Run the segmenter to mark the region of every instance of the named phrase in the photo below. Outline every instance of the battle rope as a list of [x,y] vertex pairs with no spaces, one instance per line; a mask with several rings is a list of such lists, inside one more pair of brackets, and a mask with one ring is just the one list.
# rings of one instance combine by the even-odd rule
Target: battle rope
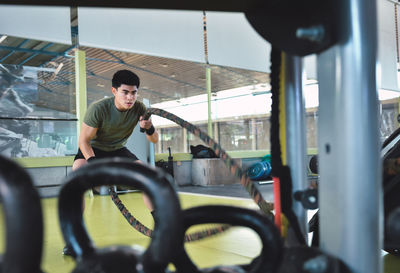
[[203,37],[204,47],[205,61],[207,65],[209,65],[208,56],[207,38],[207,26],[206,13],[207,12],[203,11]]
[[194,125],[171,113],[161,109],[155,108],[148,108],[143,117],[145,119],[149,119],[152,114],[154,114],[167,119],[174,122],[187,130],[205,142],[210,148],[214,150],[217,156],[221,158],[227,167],[233,175],[239,178],[241,183],[250,195],[254,201],[266,215],[272,216],[272,211],[274,207],[273,203],[269,203],[263,198],[261,193],[259,190],[247,175],[241,168],[221,147],[217,142],[210,137],[204,132]]
[[395,28],[396,44],[397,61],[398,64],[400,62],[399,49],[399,42],[398,38],[399,40],[398,27],[398,18],[397,13],[398,15],[397,8],[397,4],[394,4],[394,9],[395,15],[394,13],[395,19]]
[[[118,195],[112,187],[110,187],[109,192],[112,200],[129,223],[133,227],[138,231],[146,236],[151,237],[153,236],[153,230],[147,227],[134,217],[124,205],[118,196]],[[230,228],[230,225],[221,225],[214,228],[208,229],[193,233],[185,235],[185,242],[191,242],[215,235],[223,232]]]
[[[152,114],[154,114],[170,120],[176,123],[198,137],[210,146],[215,152],[217,156],[221,158],[232,174],[239,178],[241,183],[248,192],[252,198],[264,213],[272,217],[273,217],[272,211],[274,207],[273,203],[269,203],[264,200],[260,191],[253,183],[244,171],[238,165],[221,147],[218,143],[197,127],[173,114],[161,109],[155,108],[148,108],[144,115],[144,119],[149,119]],[[138,231],[147,236],[151,236],[152,230],[141,223],[129,212],[118,197],[117,192],[109,192],[114,203],[119,209],[123,215],[131,225],[134,228]],[[193,234],[186,235],[186,241],[188,242],[201,239],[224,231],[230,227],[225,225]]]

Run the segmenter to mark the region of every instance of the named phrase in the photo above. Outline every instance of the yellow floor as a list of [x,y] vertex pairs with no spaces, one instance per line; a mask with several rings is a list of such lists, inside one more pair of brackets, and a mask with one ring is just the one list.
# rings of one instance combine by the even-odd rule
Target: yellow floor
[[[150,239],[136,231],[129,225],[108,196],[95,196],[94,198],[86,197],[85,222],[89,232],[98,247],[113,245],[138,245],[146,247]],[[256,256],[260,248],[258,238],[256,234],[250,230],[243,228],[236,228],[213,238],[187,244],[186,248],[189,254],[193,259],[195,263],[206,267],[230,261],[234,263],[247,263],[252,257]],[[58,222],[57,209],[57,198],[50,198],[48,199],[42,199],[42,206],[44,211],[45,225],[44,251],[42,262],[42,269],[48,273],[64,273],[71,272],[74,266],[74,262],[72,258],[62,256],[61,251],[64,245]],[[241,206],[252,208],[257,208],[250,200],[240,199],[217,198],[187,194],[180,195],[182,207],[186,208],[203,204],[225,204]],[[144,205],[140,193],[119,194],[119,196],[125,205],[141,222],[152,228],[153,222],[152,217]],[[232,241],[228,238],[236,238]]]
[[[234,228],[221,235],[199,241],[186,244],[186,249],[196,264],[203,268],[219,264],[235,264],[246,263],[259,253],[260,243],[256,234],[251,230],[244,228]],[[85,221],[89,232],[98,247],[113,245],[138,245],[145,247],[149,244],[149,239],[132,228],[112,202],[108,196],[95,196],[94,198],[86,197]],[[48,273],[70,273],[74,266],[74,259],[62,257],[61,252],[64,245],[59,226],[57,212],[57,198],[42,199],[42,206],[44,211],[45,225],[44,251],[42,262],[42,269]],[[182,208],[186,208],[206,204],[224,204],[258,209],[256,205],[249,199],[241,199],[214,197],[202,195],[180,194]],[[152,227],[152,217],[144,205],[139,193],[120,194],[122,201],[135,217],[147,226]],[[385,273],[400,272],[400,259],[387,254],[384,258],[385,266]],[[2,252],[4,248],[4,235],[0,239]],[[3,235],[4,233],[4,225],[0,225],[0,229]]]

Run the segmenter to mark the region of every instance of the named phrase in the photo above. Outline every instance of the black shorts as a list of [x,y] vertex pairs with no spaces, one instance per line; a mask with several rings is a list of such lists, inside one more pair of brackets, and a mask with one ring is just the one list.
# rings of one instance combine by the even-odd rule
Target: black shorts
[[[122,148],[114,151],[104,151],[93,147],[93,150],[95,154],[96,158],[107,158],[118,157],[129,158],[135,161],[139,160],[138,158],[125,147]],[[74,161],[78,159],[85,159],[80,149],[78,149],[78,153],[76,155],[74,159]]]

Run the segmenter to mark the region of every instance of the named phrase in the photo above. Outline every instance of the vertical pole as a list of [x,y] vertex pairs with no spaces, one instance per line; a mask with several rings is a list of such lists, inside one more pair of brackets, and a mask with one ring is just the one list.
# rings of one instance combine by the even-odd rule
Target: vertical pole
[[[303,63],[301,57],[296,57],[289,55],[285,55],[285,86],[284,90],[286,103],[286,138],[287,148],[286,152],[287,156],[287,165],[290,166],[293,186],[293,193],[307,188],[307,168],[306,164],[307,160],[306,153],[307,149],[306,144],[306,133],[305,110],[305,106],[303,92],[303,83],[302,79],[303,69]],[[307,214],[300,202],[293,201],[293,209],[298,219],[300,227],[304,235],[304,238],[307,243],[308,232],[307,223]],[[292,236],[294,235],[289,231],[288,238],[288,242],[289,246],[292,242],[296,242]]]
[[163,153],[164,151],[164,144],[163,135],[163,131],[166,130],[161,128],[159,132],[160,138],[160,143],[161,141],[160,145],[161,151],[160,153]]
[[187,133],[187,130],[184,128],[182,128],[182,132],[183,146],[183,151],[184,153],[191,152],[188,149]]
[[206,69],[206,84],[207,92],[208,110],[208,135],[211,137],[213,137],[212,123],[212,119],[211,102],[211,69],[207,64]]
[[[397,114],[400,115],[400,98],[399,96],[398,101]],[[398,120],[397,121],[398,123]],[[395,120],[395,122],[396,122],[396,121]]]
[[383,214],[380,149],[378,118],[378,102],[376,84],[376,65],[377,45],[376,0],[340,0],[338,4],[339,17],[338,24],[338,44],[318,56],[319,101],[318,141],[320,181],[319,185],[320,207],[320,240],[321,248],[343,260],[353,273],[382,273],[382,263],[381,250],[383,242]]
[[[285,92],[280,92],[279,95],[279,110],[280,108],[279,117],[280,139],[281,151],[282,163],[283,165],[287,165],[287,155],[286,151],[287,149],[286,144],[287,146],[286,137],[286,120],[286,106],[287,108],[286,101],[286,96]],[[286,76],[285,70],[286,72],[286,64],[285,60],[286,58],[286,54],[282,52],[281,68],[280,75],[280,85],[281,91],[286,89],[285,83],[286,84],[287,82],[285,78]]]
[[251,144],[251,148],[253,151],[257,150],[257,142],[256,144],[257,138],[256,121],[256,119],[252,118],[250,122],[251,122],[251,136],[253,136],[253,138]]
[[[146,151],[148,163],[153,166],[155,166],[155,148],[154,143],[150,142],[151,141],[146,141],[147,148]],[[149,99],[143,98],[142,102],[148,109],[151,105]]]
[[213,130],[214,140],[219,143],[219,136],[218,132],[219,128],[219,122],[214,122],[214,127],[213,125],[214,129]]
[[157,131],[159,131],[160,138],[158,143],[157,144],[157,153],[160,153],[158,154],[162,153],[162,142],[161,131],[162,129],[161,128]]
[[87,107],[87,98],[86,75],[86,55],[84,51],[77,49],[75,51],[75,72],[76,94],[76,115],[78,120],[77,125],[77,135],[79,138],[81,126],[81,121],[82,123]]
[[[83,119],[86,112],[87,106],[87,101],[86,68],[86,56],[85,52],[76,48],[75,51],[75,74],[76,96],[76,115],[78,120],[77,123],[77,139],[79,139],[80,132]],[[89,196],[93,198],[93,191],[91,190],[88,192]]]

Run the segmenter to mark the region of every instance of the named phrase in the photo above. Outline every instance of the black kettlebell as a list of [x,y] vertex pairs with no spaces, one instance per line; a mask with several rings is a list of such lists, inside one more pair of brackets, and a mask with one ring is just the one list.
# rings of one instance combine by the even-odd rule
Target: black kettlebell
[[[171,177],[162,171],[127,159],[116,158],[98,160],[75,171],[66,178],[66,183],[62,188],[59,195],[59,219],[64,240],[71,246],[77,255],[75,273],[86,273],[90,272],[103,273],[117,272],[121,273],[136,272],[151,273],[164,272],[174,253],[174,249],[178,249],[183,243],[182,231],[183,227],[179,200],[173,187]],[[85,227],[82,216],[82,201],[85,191],[95,187],[106,185],[121,185],[135,188],[144,191],[149,197],[155,208],[155,225],[152,240],[147,250],[143,253],[134,248],[127,246],[114,246],[102,249],[96,248],[89,236]]]
[[315,247],[301,246],[296,246],[294,247],[285,248],[284,251],[283,261],[277,273],[350,273],[351,271],[345,264],[345,263],[338,258],[333,256],[326,253],[320,249]]
[[183,246],[174,259],[173,263],[178,273],[200,273],[204,272],[211,273],[275,273],[279,266],[283,255],[283,243],[281,239],[279,231],[268,217],[256,211],[243,208],[228,206],[213,206],[201,206],[188,209],[183,211],[184,221],[184,230],[186,231],[190,226],[207,223],[221,223],[230,224],[236,226],[244,226],[253,229],[260,237],[262,244],[262,249],[260,255],[254,259],[249,265],[225,266],[217,266],[212,268],[198,269],[188,256]]
[[391,211],[387,218],[385,222],[385,250],[394,255],[399,256],[400,256],[400,251],[399,253],[400,245],[400,207],[398,207]]
[[0,195],[2,200],[5,219],[6,230],[5,237],[5,252],[2,257],[2,261],[0,265],[0,272],[9,273],[37,273],[41,272],[40,267],[42,255],[43,243],[43,219],[41,207],[40,198],[33,185],[31,178],[24,169],[12,161],[0,155]]

